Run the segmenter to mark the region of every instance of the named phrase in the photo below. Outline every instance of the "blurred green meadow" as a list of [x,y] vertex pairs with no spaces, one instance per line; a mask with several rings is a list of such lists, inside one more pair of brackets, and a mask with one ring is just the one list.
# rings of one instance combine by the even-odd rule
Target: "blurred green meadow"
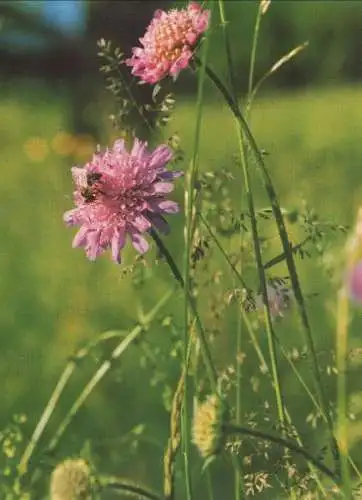
[[[73,137],[69,131],[69,106],[65,92],[35,81],[8,83],[0,96],[0,141],[2,168],[0,188],[1,210],[0,290],[2,302],[0,368],[3,388],[0,421],[3,428],[15,413],[26,413],[25,438],[26,443],[67,361],[79,346],[107,330],[131,330],[174,283],[162,261],[142,273],[153,273],[152,282],[134,287],[131,276],[122,274],[122,269],[134,261],[133,249],[128,248],[122,266],[113,265],[107,253],[95,263],[87,262],[83,250],[71,248],[74,231],[66,228],[62,220],[63,212],[72,207],[72,185],[70,166],[86,162],[96,145],[91,137]],[[259,145],[268,152],[267,162],[283,207],[300,207],[303,199],[324,219],[351,226],[362,197],[362,122],[361,118],[362,86],[343,86],[336,88],[293,91],[265,95],[256,101],[250,120]],[[162,482],[162,455],[168,435],[169,417],[167,408],[179,374],[178,364],[164,353],[172,349],[173,333],[166,318],[172,315],[176,324],[182,325],[182,296],[175,295],[158,317],[162,319],[148,329],[144,336],[153,348],[160,344],[159,357],[150,362],[146,352],[147,343],[131,346],[92,393],[65,434],[56,453],[59,458],[78,453],[85,440],[91,440],[100,470],[146,481],[160,490]],[[227,168],[237,172],[233,159],[237,146],[232,120],[222,102],[210,97],[204,107],[200,156],[200,166],[203,171]],[[319,294],[307,300],[318,350],[333,348],[335,335],[335,288],[314,259],[297,262],[306,295]],[[85,383],[116,341],[112,340],[95,355],[81,363],[60,402],[40,444],[44,445]],[[282,377],[291,413],[307,442],[315,432],[306,423],[311,405],[284,361]],[[214,348],[220,370],[232,362],[236,343],[236,309],[223,308]],[[175,115],[164,136],[179,132],[186,155],[181,167],[186,171],[193,144],[195,103],[182,100],[177,103]],[[255,409],[255,401],[262,406],[268,391],[254,392],[250,379],[255,376],[255,357],[245,336],[243,341],[247,358],[243,365],[242,399],[245,410]],[[279,327],[283,345],[291,348],[305,345],[292,312]],[[171,221],[172,231],[165,241],[182,266],[183,218],[182,213]],[[356,451],[362,428],[356,420],[351,426],[356,461],[362,467],[362,455]],[[351,328],[351,347],[358,347],[362,319],[356,315]],[[232,477],[218,481],[215,476],[216,497],[232,488]],[[106,119],[102,118],[104,147],[115,136]],[[206,286],[199,297],[203,314],[208,317],[208,292]],[[226,269],[217,249],[211,246],[215,269]],[[333,377],[323,373],[324,382],[332,400],[334,396]],[[242,194],[236,181],[230,189],[236,204]],[[307,379],[313,385],[308,362],[301,361],[300,366]],[[141,424],[147,425],[137,444],[134,440],[141,428],[137,427],[129,439],[128,433]],[[359,392],[356,371],[351,377],[350,390]],[[258,188],[258,208],[266,206],[264,193]],[[181,180],[174,197],[183,203]],[[344,235],[335,238],[336,249],[343,248]],[[271,257],[280,251],[279,245],[271,244],[269,251]],[[287,274],[282,264],[274,272],[279,275]],[[231,248],[238,249],[236,238],[230,242]],[[232,276],[226,276],[226,283],[233,287]],[[266,339],[260,338],[261,345],[266,346]]]

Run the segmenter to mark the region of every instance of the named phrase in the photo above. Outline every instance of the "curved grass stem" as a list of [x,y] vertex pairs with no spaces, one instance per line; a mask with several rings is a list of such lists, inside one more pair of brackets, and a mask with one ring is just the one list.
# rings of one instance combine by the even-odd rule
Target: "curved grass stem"
[[52,452],[56,447],[60,439],[79,410],[85,401],[95,388],[109,371],[113,365],[114,361],[118,359],[125,351],[134,340],[143,333],[145,324],[151,322],[168,301],[174,296],[174,290],[169,290],[154,307],[149,313],[145,315],[143,322],[144,324],[138,324],[116,347],[112,352],[109,358],[105,361],[102,364],[85,387],[82,392],[78,397],[65,417],[60,424],[49,444],[47,448],[47,452]]
[[326,466],[319,460],[312,455],[309,451],[292,441],[279,436],[277,436],[258,430],[232,424],[224,424],[224,432],[228,434],[240,434],[252,437],[260,438],[279,445],[302,456],[310,463],[319,470],[333,480],[336,484],[340,484],[337,476]]
[[162,500],[161,495],[155,493],[143,486],[136,484],[130,482],[122,478],[100,476],[102,477],[98,478],[101,491],[109,491],[116,492],[122,495],[130,496],[136,498],[140,500]]
[[81,347],[74,355],[72,355],[59,379],[53,392],[40,418],[26,448],[20,460],[19,467],[18,467],[20,475],[26,474],[28,464],[34,451],[54,411],[59,400],[73,373],[80,363],[90,352],[90,351],[101,343],[113,338],[121,336],[125,336],[126,332],[118,331],[110,331],[102,334],[96,339],[90,342],[85,346]]
[[309,351],[311,355],[311,362],[314,375],[316,388],[325,419],[327,423],[330,436],[331,448],[337,469],[339,466],[339,451],[337,442],[334,435],[334,427],[327,400],[323,387],[321,374],[318,362],[313,338],[305,303],[299,280],[294,258],[279,201],[270,176],[265,164],[263,156],[245,119],[237,103],[235,103],[229,92],[217,75],[207,66],[206,71],[207,74],[223,96],[234,116],[238,127],[243,133],[247,142],[250,146],[257,163],[263,184],[269,198],[276,223],[291,281],[291,284],[296,301],[298,310]]

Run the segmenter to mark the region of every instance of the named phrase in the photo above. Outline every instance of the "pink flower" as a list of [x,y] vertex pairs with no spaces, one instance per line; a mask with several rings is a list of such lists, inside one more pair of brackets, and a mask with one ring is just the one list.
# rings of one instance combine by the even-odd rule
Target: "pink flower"
[[349,295],[356,303],[362,304],[362,262],[360,259],[354,266],[349,273],[347,280],[347,286]]
[[197,3],[191,2],[186,9],[179,10],[173,9],[168,12],[157,10],[143,37],[139,39],[143,47],[136,47],[132,49],[133,55],[124,62],[132,68],[132,74],[141,78],[144,82],[153,84],[159,81],[168,74],[176,78],[180,71],[188,66],[190,60],[193,55],[193,50],[200,36],[208,28],[210,11],[205,10]]
[[73,241],[73,247],[84,247],[88,258],[93,261],[106,249],[111,248],[112,260],[120,262],[120,253],[126,242],[126,234],[130,236],[134,248],[141,253],[147,252],[149,246],[143,235],[153,228],[165,233],[169,230],[163,215],[180,211],[178,204],[164,197],[174,189],[173,179],[180,176],[182,172],[166,170],[166,165],[172,158],[172,150],[166,145],[159,146],[152,152],[147,151],[147,142],[142,142],[136,138],[131,152],[127,152],[124,140],[117,140],[111,149],[95,153],[91,161],[83,168],[73,167],[72,173],[76,188],[73,198],[77,207],[64,213],[64,220],[68,226],[81,226]]

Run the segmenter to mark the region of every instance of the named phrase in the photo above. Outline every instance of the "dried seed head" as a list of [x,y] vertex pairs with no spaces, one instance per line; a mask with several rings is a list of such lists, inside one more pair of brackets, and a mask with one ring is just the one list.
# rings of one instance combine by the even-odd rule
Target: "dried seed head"
[[225,413],[225,409],[219,396],[215,395],[210,395],[204,402],[199,404],[194,414],[192,431],[193,437],[193,442],[198,449],[202,457],[205,458],[215,455],[220,451],[224,437],[222,427]]
[[52,474],[50,486],[50,496],[51,500],[91,500],[91,476],[89,468],[86,462],[82,459],[68,459],[57,465]]

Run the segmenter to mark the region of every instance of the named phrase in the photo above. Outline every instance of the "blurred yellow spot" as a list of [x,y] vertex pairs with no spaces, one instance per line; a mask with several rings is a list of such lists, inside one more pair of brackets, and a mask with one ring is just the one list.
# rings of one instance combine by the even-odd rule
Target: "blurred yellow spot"
[[93,137],[89,135],[79,135],[75,137],[75,143],[74,154],[77,160],[86,160],[90,158],[96,150],[96,145],[95,141]]
[[48,147],[47,142],[43,139],[39,137],[34,137],[27,140],[24,144],[24,150],[29,159],[33,161],[40,161],[44,160],[48,153]]
[[75,150],[76,146],[76,138],[70,134],[65,132],[58,132],[52,140],[51,144],[54,152],[60,156],[67,156],[71,154]]

